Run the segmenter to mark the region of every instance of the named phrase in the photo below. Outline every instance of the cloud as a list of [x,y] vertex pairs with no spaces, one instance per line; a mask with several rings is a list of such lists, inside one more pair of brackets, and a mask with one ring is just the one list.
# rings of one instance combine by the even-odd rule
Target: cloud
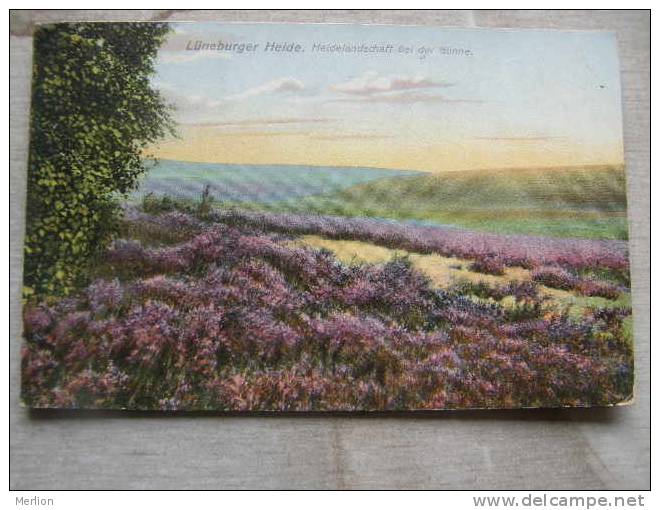
[[193,124],[198,127],[216,127],[220,128],[229,127],[244,127],[267,126],[296,125],[294,124],[317,124],[335,122],[335,119],[327,118],[297,118],[293,117],[289,118],[273,118],[251,119],[243,119],[227,121],[197,123]]
[[378,140],[391,139],[395,137],[391,135],[379,134],[355,133],[348,133],[344,134],[324,134],[312,135],[309,137],[316,140],[329,141],[341,141],[364,140]]
[[298,79],[282,78],[231,96],[219,97],[212,97],[200,94],[193,94],[171,83],[155,80],[153,84],[155,88],[159,90],[166,101],[174,107],[176,119],[179,123],[192,126],[214,128],[245,128],[258,127],[273,128],[284,127],[288,125],[317,124],[336,122],[337,119],[322,117],[289,116],[241,118],[235,112],[235,108],[240,100],[262,94],[273,93],[283,93],[300,90],[305,87]]
[[564,136],[542,136],[516,136],[508,137],[504,136],[498,137],[497,136],[491,137],[474,137],[475,140],[494,141],[526,142],[543,141],[560,140],[564,140],[568,138]]
[[401,92],[382,94],[377,94],[355,97],[343,97],[332,99],[328,102],[349,103],[377,103],[402,104],[425,103],[462,104],[479,104],[484,102],[479,100],[459,99],[450,99],[438,94],[434,94],[406,91]]
[[437,89],[452,87],[454,83],[442,80],[436,80],[426,76],[393,76],[380,75],[372,71],[368,71],[360,76],[345,82],[329,86],[330,90],[339,94],[326,102],[349,103],[374,103],[397,104],[432,103],[482,103],[478,100],[458,99],[451,99],[437,93]]
[[227,96],[226,100],[239,100],[271,93],[278,93],[295,92],[304,90],[305,88],[304,84],[298,79],[290,77],[285,77],[272,80],[259,86],[248,89],[238,94]]
[[275,137],[298,136],[306,136],[309,132],[300,130],[284,130],[280,131],[264,130],[255,130],[251,131],[237,131],[219,132],[213,136],[236,138],[264,138]]
[[167,102],[174,106],[178,115],[186,116],[191,115],[195,118],[200,115],[204,115],[217,110],[223,105],[223,102],[203,95],[189,94],[183,93],[170,84],[161,82],[157,82],[153,84],[161,93]]
[[427,77],[421,76],[389,76],[379,75],[375,72],[369,71],[358,77],[343,83],[332,85],[331,90],[343,94],[367,96],[399,91],[406,91],[424,89],[433,89],[449,87],[454,84],[444,81],[433,80]]
[[168,83],[156,82],[154,86],[159,89],[167,101],[174,105],[179,115],[186,117],[178,120],[187,124],[204,124],[208,126],[246,126],[322,122],[328,119],[283,118],[267,119],[248,119],[214,122],[199,122],[203,119],[208,119],[209,115],[223,109],[233,102],[269,93],[282,93],[305,89],[301,81],[291,78],[283,78],[268,82],[263,85],[249,89],[241,93],[217,99],[202,95],[186,94]]

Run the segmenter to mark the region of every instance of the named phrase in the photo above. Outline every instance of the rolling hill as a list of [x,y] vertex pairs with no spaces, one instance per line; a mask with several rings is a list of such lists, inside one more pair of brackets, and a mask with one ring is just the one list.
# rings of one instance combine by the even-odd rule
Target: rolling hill
[[392,177],[359,184],[335,192],[322,194],[293,201],[285,200],[267,208],[300,212],[314,212],[347,216],[369,216],[411,221],[447,224],[471,229],[505,233],[615,239],[627,239],[625,171],[621,166],[589,166],[583,167],[528,169],[494,169]]
[[419,172],[404,171],[374,168],[348,167],[329,167],[294,165],[255,165],[204,163],[169,160],[159,160],[145,175],[136,194],[136,198],[149,193],[183,199],[197,199],[208,184],[211,193],[215,198],[225,201],[240,203],[245,202],[267,203],[288,200],[297,200],[307,196],[334,193],[351,186],[385,178],[419,175]]

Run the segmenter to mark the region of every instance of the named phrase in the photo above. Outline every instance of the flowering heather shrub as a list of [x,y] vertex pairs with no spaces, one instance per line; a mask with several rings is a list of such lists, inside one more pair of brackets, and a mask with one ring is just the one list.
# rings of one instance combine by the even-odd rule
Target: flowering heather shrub
[[501,300],[508,296],[512,296],[515,301],[533,301],[539,299],[538,287],[536,283],[531,281],[521,281],[513,280],[506,284],[492,286],[482,281],[475,282],[469,281],[463,281],[452,286],[451,290],[456,293],[462,295],[472,295],[486,299],[491,298],[497,301]]
[[532,272],[532,279],[537,282],[550,287],[565,290],[570,290],[575,288],[578,284],[578,280],[574,275],[562,268],[549,266],[540,268]]
[[[149,409],[292,410],[366,410],[585,405],[614,403],[627,399],[632,391],[632,353],[624,332],[625,311],[588,310],[578,324],[565,313],[539,311],[542,301],[533,282],[512,282],[504,286],[478,288],[478,292],[496,301],[476,302],[464,288],[436,289],[403,258],[383,265],[348,267],[341,264],[328,252],[289,246],[280,236],[233,224],[197,226],[199,232],[174,245],[146,246],[137,241],[119,241],[107,252],[105,263],[117,271],[117,278],[98,278],[74,297],[49,304],[29,303],[24,312],[26,344],[23,353],[23,400],[34,407],[91,407]],[[512,295],[517,305],[509,310],[497,301]],[[150,225],[165,221],[162,217],[138,219]]]
[[494,253],[505,266],[517,266],[529,269],[540,266],[554,264],[575,269],[600,267],[625,276],[629,269],[626,241],[558,238],[495,234],[462,230],[457,228],[437,226],[422,226],[398,223],[372,218],[357,217],[353,218],[318,215],[301,215],[284,213],[252,212],[232,209],[214,212],[209,217],[217,222],[242,226],[250,225],[265,231],[276,231],[292,234],[315,234],[334,239],[350,239],[367,241],[390,248],[402,249],[420,253],[437,253],[444,256],[476,260],[492,257]]
[[89,309],[93,312],[98,313],[104,311],[111,311],[116,310],[121,303],[123,296],[123,289],[117,279],[111,281],[99,280],[95,281],[88,287],[86,292]]
[[607,299],[618,299],[620,292],[616,286],[606,282],[603,282],[592,279],[580,278],[563,269],[556,267],[542,267],[532,273],[532,279],[537,282],[550,287],[565,290],[574,290],[580,294],[586,296],[596,296],[603,297]]
[[51,324],[53,319],[52,314],[48,308],[44,306],[40,306],[36,307],[31,307],[26,309],[23,316],[24,322],[24,329],[26,334],[38,334],[48,329]]
[[182,242],[201,232],[204,226],[203,222],[190,215],[174,210],[155,216],[141,212],[132,208],[127,208],[124,213],[124,220],[122,224],[122,233],[129,238],[138,237],[143,240],[150,241],[155,244],[170,244]]
[[607,299],[616,300],[620,294],[619,289],[614,285],[604,282],[595,281],[595,280],[584,279],[579,282],[576,289],[580,294],[587,296],[595,296],[602,297]]
[[513,303],[509,303],[501,309],[502,320],[516,321],[538,319],[544,314],[545,310],[544,305],[547,298],[539,295],[538,288],[534,282],[526,281],[520,282],[516,281],[512,281],[507,284],[501,285],[491,286],[484,282],[463,282],[451,287],[451,292],[461,295],[471,295],[479,298],[500,301],[507,297],[513,297]]
[[494,257],[485,257],[480,259],[475,260],[468,268],[472,271],[486,274],[497,275],[504,275],[505,265],[501,261]]
[[538,287],[534,282],[526,281],[519,282],[514,280],[500,287],[496,287],[496,292],[503,297],[506,296],[513,296],[516,301],[533,301],[539,299]]

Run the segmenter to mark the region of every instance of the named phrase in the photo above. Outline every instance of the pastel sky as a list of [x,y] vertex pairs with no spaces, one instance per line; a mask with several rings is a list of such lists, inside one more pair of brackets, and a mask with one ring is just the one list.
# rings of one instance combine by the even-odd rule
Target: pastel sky
[[[611,33],[446,29],[418,27],[339,25],[218,24],[178,23],[159,53],[154,83],[175,106],[180,138],[163,142],[155,153],[162,158],[225,163],[360,166],[423,170],[435,172],[482,168],[533,167],[623,163],[619,72],[615,37]],[[379,44],[393,46],[391,54],[322,53],[312,51],[314,43]],[[259,43],[258,49],[241,53],[209,50],[186,51],[188,42]],[[263,51],[268,41],[300,44],[304,53],[276,53]],[[468,55],[438,54],[439,48],[455,48]],[[432,54],[420,59],[419,47],[436,48]],[[399,47],[412,47],[412,53],[399,53]]]

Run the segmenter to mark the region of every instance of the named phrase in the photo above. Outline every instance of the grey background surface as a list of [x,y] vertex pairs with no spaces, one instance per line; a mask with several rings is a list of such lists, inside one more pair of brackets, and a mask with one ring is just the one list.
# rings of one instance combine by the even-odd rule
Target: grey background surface
[[[650,487],[650,137],[650,14],[645,11],[465,11],[458,11],[78,11],[17,11],[11,13],[10,72],[10,210],[10,319],[11,388],[10,409],[10,486],[14,489],[109,489],[334,488],[645,489]],[[636,401],[632,406],[610,409],[445,412],[435,414],[263,416],[179,415],[58,412],[35,414],[19,406],[21,322],[20,302],[22,246],[24,219],[32,29],[35,22],[71,20],[138,20],[192,21],[191,20],[373,23],[445,26],[609,30],[617,33],[621,62],[628,192],[636,352]]]

